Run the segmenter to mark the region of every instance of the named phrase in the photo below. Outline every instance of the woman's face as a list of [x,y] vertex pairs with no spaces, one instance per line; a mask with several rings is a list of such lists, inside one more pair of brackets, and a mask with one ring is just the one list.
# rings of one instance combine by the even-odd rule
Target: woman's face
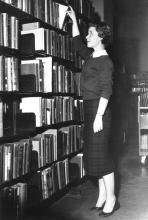
[[87,42],[87,46],[91,48],[96,48],[101,43],[102,37],[101,39],[98,35],[98,32],[97,32],[95,27],[90,27],[88,30],[88,35],[86,37]]

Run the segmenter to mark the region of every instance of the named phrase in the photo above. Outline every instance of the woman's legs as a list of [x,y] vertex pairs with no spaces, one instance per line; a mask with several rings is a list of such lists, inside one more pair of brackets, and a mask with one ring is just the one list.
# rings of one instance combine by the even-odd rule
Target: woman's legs
[[114,172],[111,173],[107,175],[103,176],[104,186],[105,184],[106,196],[106,200],[105,205],[103,209],[103,211],[108,213],[112,211],[114,207],[116,201],[115,190]]
[[103,204],[106,200],[106,191],[103,178],[102,178],[98,180],[99,190],[99,194],[98,199],[96,205],[96,207],[102,207]]

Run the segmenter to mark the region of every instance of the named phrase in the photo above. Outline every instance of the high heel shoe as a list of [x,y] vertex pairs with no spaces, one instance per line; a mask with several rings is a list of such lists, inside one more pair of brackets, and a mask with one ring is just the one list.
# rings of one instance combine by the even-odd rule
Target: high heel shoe
[[105,201],[101,207],[94,206],[90,208],[91,211],[95,210],[98,211],[102,211],[104,207],[105,203]]
[[99,214],[99,216],[107,217],[111,215],[120,208],[120,204],[118,200],[116,200],[115,204],[112,211],[108,213],[103,211],[103,209]]

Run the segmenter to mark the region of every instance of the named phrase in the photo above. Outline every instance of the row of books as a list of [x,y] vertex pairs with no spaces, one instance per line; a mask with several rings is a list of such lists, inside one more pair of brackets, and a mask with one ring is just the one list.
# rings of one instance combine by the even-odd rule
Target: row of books
[[[52,0],[18,0],[14,1],[10,0],[5,0],[3,1],[27,13],[32,15],[37,18],[49,24],[61,29],[62,27],[62,23],[64,22],[64,18],[66,14],[66,11],[68,6],[66,6],[62,4],[60,4]],[[63,2],[64,4],[64,1]]]
[[[32,92],[41,92],[48,93],[46,92],[63,93],[75,93],[78,88],[76,88],[76,84],[74,80],[75,79],[74,75],[75,75],[70,69],[65,67],[65,66],[60,64],[56,61],[53,61],[53,58],[51,56],[45,57],[41,57],[31,60],[22,60],[20,65],[18,58],[14,57],[9,57],[2,55],[0,57],[0,91],[9,91]],[[18,73],[20,68],[20,74]]]
[[140,106],[143,107],[148,107],[148,92],[144,92],[146,93],[142,93],[139,95],[140,99]]
[[75,179],[79,179],[84,177],[85,175],[84,167],[83,162],[83,153],[78,154],[69,160],[67,158],[58,162],[54,164],[50,167],[38,172],[31,177],[28,181],[24,183],[20,182],[16,184],[9,187],[4,187],[1,191],[0,195],[2,208],[1,218],[7,219],[23,219],[25,212],[29,206],[40,202],[46,199],[48,199],[55,194],[66,187],[70,183]]
[[84,120],[83,115],[83,100],[79,99],[74,100],[74,98],[70,97],[64,97],[61,96],[57,97],[50,98],[34,97],[28,97],[22,98],[22,102],[16,100],[4,102],[0,101],[0,137],[12,136],[14,135],[26,133],[35,131],[36,127],[40,127],[73,120],[82,122]]
[[83,149],[83,126],[81,125],[71,125],[73,126],[63,127],[59,129],[49,129],[43,133],[41,134],[36,135],[35,137],[31,138],[32,149],[35,157],[34,156],[34,161],[33,163],[35,168],[39,168],[44,166],[50,163],[58,160],[65,156]]
[[[82,66],[83,61],[76,51],[74,50],[72,41],[72,37],[69,36],[71,35],[64,35],[59,33],[54,30],[43,28],[40,22],[35,22],[31,23],[23,24],[26,25],[24,30],[21,31],[22,36],[28,35],[32,34],[34,38],[33,42],[30,43],[30,47],[34,45],[34,50],[39,53],[42,53],[48,55],[53,56],[67,60],[73,62],[74,66],[75,67],[80,69]],[[26,42],[27,44],[29,43],[27,42]]]
[[15,57],[7,57],[3,55],[0,55],[0,91],[18,91],[19,89],[18,73],[19,63],[18,59]]
[[25,139],[18,142],[12,143],[7,143],[3,145],[0,146],[0,184],[5,183],[3,182],[9,181],[13,179],[15,179],[23,175],[28,173],[30,170],[30,165],[31,147],[31,141],[30,143],[29,139]]
[[33,97],[26,97],[22,98],[20,105],[20,108],[24,114],[26,112],[31,112],[35,113],[36,119],[36,127],[41,127],[45,125],[49,125],[61,122],[67,121],[74,120],[74,98],[72,97],[65,97],[60,96],[51,98]]
[[18,49],[18,43],[19,27],[19,22],[17,18],[13,16],[11,16],[6,13],[0,13],[0,45],[3,46],[12,48],[17,49]]
[[69,69],[55,61],[52,60],[54,59],[50,56],[48,57],[43,57],[37,58],[33,60],[23,60],[21,61],[20,82],[20,91],[27,92],[49,92],[70,93],[74,93],[74,73]]
[[143,134],[141,135],[140,136],[140,151],[148,151],[148,134]]
[[82,150],[83,144],[83,126],[77,125],[72,125],[74,126],[64,127],[58,130],[56,129],[50,129],[41,134],[36,135],[36,136],[29,139],[23,139],[17,142],[11,143],[7,143],[0,146],[0,184],[17,178],[28,173],[29,172],[39,168],[47,165],[62,158],[63,157],[75,152]]
[[[40,23],[38,22],[36,22],[36,27],[33,23],[28,23],[29,28],[26,29],[28,30],[22,30],[20,35],[33,34],[34,36],[35,51],[43,52],[49,55],[55,56],[61,58],[68,60],[73,61],[73,56],[72,39],[69,35],[65,35],[58,33],[57,32],[53,30],[40,27]],[[31,25],[33,24],[33,26]]]
[[[5,2],[30,14],[48,23],[51,23],[53,18],[56,14],[59,15],[55,18],[58,19],[59,17],[59,20],[63,18],[60,16],[60,12],[61,14],[62,16],[62,13],[64,18],[64,12],[62,7],[62,9],[58,6],[62,5],[65,6],[61,3],[61,4],[56,2],[52,0],[15,0],[17,1],[9,0],[2,0]],[[74,9],[75,10],[81,14],[85,15],[88,18],[94,18],[95,13],[95,9],[92,5],[91,1],[87,0],[66,0],[61,2],[65,3],[67,4],[65,5],[71,5]]]
[[148,87],[144,86],[145,87],[141,86],[143,87],[132,87],[132,92],[135,93],[143,93],[148,92]]
[[54,194],[68,185],[70,181],[69,178],[69,163],[67,157],[65,160],[59,161],[50,167],[46,169],[41,172],[42,192],[42,199],[44,200],[49,198]]
[[45,199],[49,199],[50,197],[64,188],[70,183],[76,179],[80,179],[85,176],[85,174],[83,162],[83,154],[77,154],[76,156],[69,160],[68,158],[65,159],[53,164],[49,167],[35,174],[28,183],[28,188],[30,188],[28,196],[28,203],[32,203],[36,202],[37,198],[41,201]]
[[0,99],[0,137],[7,136],[16,135],[16,117],[18,113],[19,109],[19,102],[15,100],[16,101],[8,102],[2,102]]

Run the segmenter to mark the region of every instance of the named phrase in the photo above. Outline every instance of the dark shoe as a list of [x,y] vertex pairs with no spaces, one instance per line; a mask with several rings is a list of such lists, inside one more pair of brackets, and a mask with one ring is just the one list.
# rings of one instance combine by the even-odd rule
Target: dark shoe
[[99,213],[99,216],[107,217],[111,215],[120,208],[120,203],[118,201],[117,199],[113,208],[112,212],[107,213],[102,210],[103,211]]
[[101,207],[97,207],[95,206],[91,207],[90,211],[91,209],[93,211],[94,210],[98,211],[102,211],[104,207],[105,203],[105,201]]

